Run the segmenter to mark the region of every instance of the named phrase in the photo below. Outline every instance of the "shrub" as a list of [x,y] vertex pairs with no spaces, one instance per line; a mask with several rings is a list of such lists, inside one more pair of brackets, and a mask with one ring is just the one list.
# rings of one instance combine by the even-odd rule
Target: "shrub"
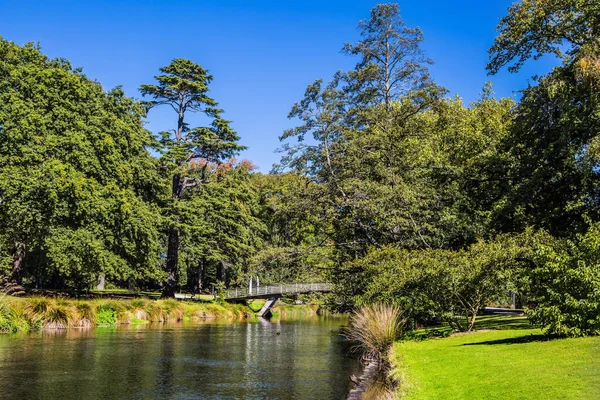
[[13,333],[17,332],[24,327],[18,325],[15,310],[11,308],[6,304],[0,304],[0,333]]
[[99,326],[103,326],[116,325],[117,321],[117,311],[113,308],[108,305],[101,305],[97,311],[97,317],[96,324]]
[[409,250],[400,250],[390,247],[373,250],[365,258],[351,262],[348,267],[362,271],[363,280],[367,282],[363,293],[355,297],[359,305],[375,302],[385,302],[399,304],[405,312],[404,316],[415,326],[423,322],[447,322],[454,330],[469,331],[473,328],[476,316],[485,305],[500,295],[513,288],[514,282],[525,255],[530,251],[523,243],[526,237],[516,237],[500,236],[492,240],[478,242],[466,249],[457,251],[434,249],[413,251]]
[[219,304],[225,304],[226,288],[225,283],[221,281],[219,281],[215,284],[214,288],[217,295],[215,301]]
[[575,241],[548,241],[538,246],[534,263],[535,267],[531,274],[533,283],[533,291],[538,305],[530,314],[531,322],[541,326],[547,335],[554,336],[575,336],[600,335],[600,223],[593,223],[586,234],[577,236]]

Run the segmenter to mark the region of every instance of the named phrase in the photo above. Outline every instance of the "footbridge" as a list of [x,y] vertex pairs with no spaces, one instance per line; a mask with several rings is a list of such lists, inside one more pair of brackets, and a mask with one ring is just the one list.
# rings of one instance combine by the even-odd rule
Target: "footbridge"
[[315,292],[332,292],[332,283],[294,283],[292,284],[268,285],[244,288],[228,289],[225,294],[225,300],[265,299],[278,298],[288,295],[303,294]]
[[332,284],[328,283],[295,283],[293,284],[268,285],[264,286],[257,285],[253,288],[252,284],[247,288],[228,289],[225,294],[225,300],[232,301],[255,299],[268,299],[258,314],[258,316],[268,318],[271,314],[271,309],[280,298],[284,296],[317,292],[330,292],[332,289]]

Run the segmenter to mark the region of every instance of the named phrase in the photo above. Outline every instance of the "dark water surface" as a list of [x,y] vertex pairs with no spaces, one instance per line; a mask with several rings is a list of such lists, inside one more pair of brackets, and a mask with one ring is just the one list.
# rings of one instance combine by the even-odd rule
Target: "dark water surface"
[[339,328],[344,319],[332,317],[320,317],[315,319],[276,322],[258,321],[237,323],[218,321],[196,324],[170,325],[144,325],[125,328],[57,331],[25,335],[0,335],[0,398],[5,399],[277,399],[343,399],[348,389],[348,377],[359,372],[358,362],[348,354],[348,344],[338,336]]

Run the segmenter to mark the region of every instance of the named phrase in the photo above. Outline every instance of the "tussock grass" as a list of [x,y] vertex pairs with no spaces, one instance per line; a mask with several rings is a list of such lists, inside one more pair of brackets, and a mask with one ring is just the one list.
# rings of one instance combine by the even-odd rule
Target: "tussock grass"
[[386,377],[381,377],[370,383],[362,394],[361,399],[364,400],[393,400],[398,398],[396,394],[394,385],[390,383],[390,380],[385,378]]
[[354,313],[350,319],[349,326],[346,330],[345,334],[348,339],[356,343],[355,349],[359,351],[365,356],[375,359],[381,362],[387,362],[389,359],[389,354],[393,343],[401,334],[406,321],[402,319],[402,312],[400,308],[396,306],[379,303],[363,306]]
[[227,304],[182,302],[175,300],[151,300],[143,299],[121,300],[80,300],[58,299],[39,297],[20,297],[2,296],[0,300],[0,333],[28,332],[32,330],[77,328],[123,324],[137,324],[147,322],[163,323],[170,321],[179,321],[191,319],[220,318],[246,318],[253,315],[247,307],[237,304]]
[[92,304],[85,302],[80,301],[75,303],[75,306],[77,310],[79,317],[78,321],[76,322],[75,326],[80,327],[90,327],[96,325],[97,315],[97,308]]

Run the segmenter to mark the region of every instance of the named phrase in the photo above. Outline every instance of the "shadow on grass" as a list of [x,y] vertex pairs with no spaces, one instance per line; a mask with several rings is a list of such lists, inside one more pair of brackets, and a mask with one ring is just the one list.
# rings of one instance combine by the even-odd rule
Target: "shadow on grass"
[[533,329],[536,327],[530,324],[526,317],[513,316],[501,315],[485,315],[477,318],[475,326],[475,330],[486,329],[497,329],[504,330],[508,329],[512,330]]
[[545,342],[550,341],[553,339],[541,334],[532,334],[530,335],[522,336],[518,337],[501,339],[469,343],[462,344],[461,346],[491,345],[502,345],[519,344],[523,344],[535,342]]

